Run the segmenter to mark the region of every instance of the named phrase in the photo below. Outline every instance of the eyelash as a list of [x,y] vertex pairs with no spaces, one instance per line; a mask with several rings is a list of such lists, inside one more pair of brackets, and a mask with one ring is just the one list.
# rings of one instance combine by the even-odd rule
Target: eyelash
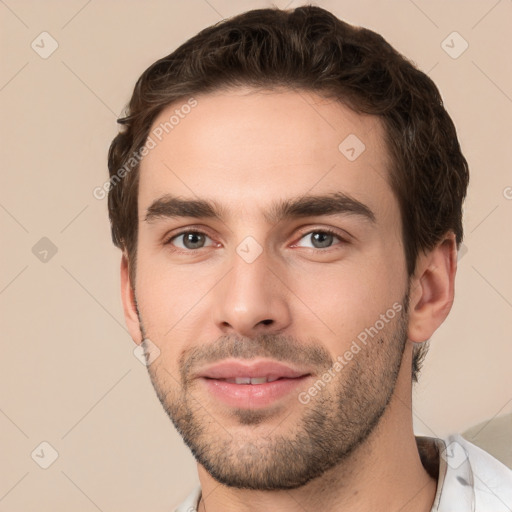
[[[314,229],[301,233],[299,240],[310,234],[315,233],[319,233],[331,235],[338,239],[342,244],[346,244],[349,242],[344,238],[336,231],[332,229],[326,228],[320,229]],[[207,237],[211,238],[206,232],[199,229],[189,229],[176,233],[169,237],[164,240],[164,245],[172,245],[171,242],[178,237],[183,235],[192,233],[197,234],[201,234]],[[193,253],[196,251],[200,251],[206,247],[202,247],[197,249],[188,249],[174,248],[173,250],[177,252],[188,253]],[[318,251],[327,252],[334,247],[328,247],[326,248],[310,248]]]
[[[343,245],[349,242],[344,238],[335,230],[327,228],[323,228],[321,229],[314,229],[301,233],[299,240],[300,240],[306,236],[315,233],[319,233],[331,235],[338,239]],[[335,246],[324,248],[311,248],[311,249],[320,251],[327,252],[335,248]]]

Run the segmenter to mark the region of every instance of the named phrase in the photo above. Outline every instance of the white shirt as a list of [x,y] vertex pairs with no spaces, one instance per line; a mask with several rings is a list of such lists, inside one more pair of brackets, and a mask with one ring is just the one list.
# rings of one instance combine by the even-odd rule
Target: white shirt
[[[466,440],[457,434],[442,439],[427,437],[415,437],[422,462],[428,472],[432,475],[437,475],[437,490],[431,512],[512,512],[512,470],[503,464],[488,453]],[[196,512],[201,493],[201,487],[197,486],[182,504],[174,512]]]

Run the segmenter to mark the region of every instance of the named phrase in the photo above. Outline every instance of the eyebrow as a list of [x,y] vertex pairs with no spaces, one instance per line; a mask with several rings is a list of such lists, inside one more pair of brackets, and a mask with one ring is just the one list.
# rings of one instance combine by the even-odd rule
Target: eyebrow
[[[375,214],[367,205],[344,193],[337,192],[325,195],[309,195],[276,201],[264,215],[266,221],[270,224],[276,224],[282,220],[312,216],[335,215],[351,215],[358,216],[373,223],[376,222]],[[146,212],[144,220],[149,223],[166,218],[190,217],[195,218],[209,218],[224,221],[226,211],[216,201],[201,199],[185,199],[167,194],[152,202]]]

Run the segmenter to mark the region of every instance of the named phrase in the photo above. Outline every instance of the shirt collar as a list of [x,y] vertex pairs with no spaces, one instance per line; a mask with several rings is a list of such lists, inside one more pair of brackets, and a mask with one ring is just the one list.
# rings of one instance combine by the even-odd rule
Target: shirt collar
[[437,489],[431,512],[474,512],[475,508],[474,479],[469,457],[467,452],[463,445],[457,441],[457,436],[450,436],[445,440],[431,437],[415,436],[422,464],[430,475],[437,479]]

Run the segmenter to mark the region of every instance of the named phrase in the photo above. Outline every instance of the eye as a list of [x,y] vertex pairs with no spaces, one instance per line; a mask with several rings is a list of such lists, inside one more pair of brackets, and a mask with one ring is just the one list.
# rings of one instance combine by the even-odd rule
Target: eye
[[337,233],[331,230],[325,229],[307,232],[303,235],[300,240],[309,240],[312,245],[303,245],[299,242],[296,246],[307,247],[317,249],[329,248],[333,245],[333,241],[337,240],[343,243],[345,240],[340,237]]
[[213,244],[206,244],[207,240],[211,240],[205,233],[198,231],[185,231],[173,236],[165,242],[166,245],[169,244],[173,245],[179,249],[188,250],[196,250]]

